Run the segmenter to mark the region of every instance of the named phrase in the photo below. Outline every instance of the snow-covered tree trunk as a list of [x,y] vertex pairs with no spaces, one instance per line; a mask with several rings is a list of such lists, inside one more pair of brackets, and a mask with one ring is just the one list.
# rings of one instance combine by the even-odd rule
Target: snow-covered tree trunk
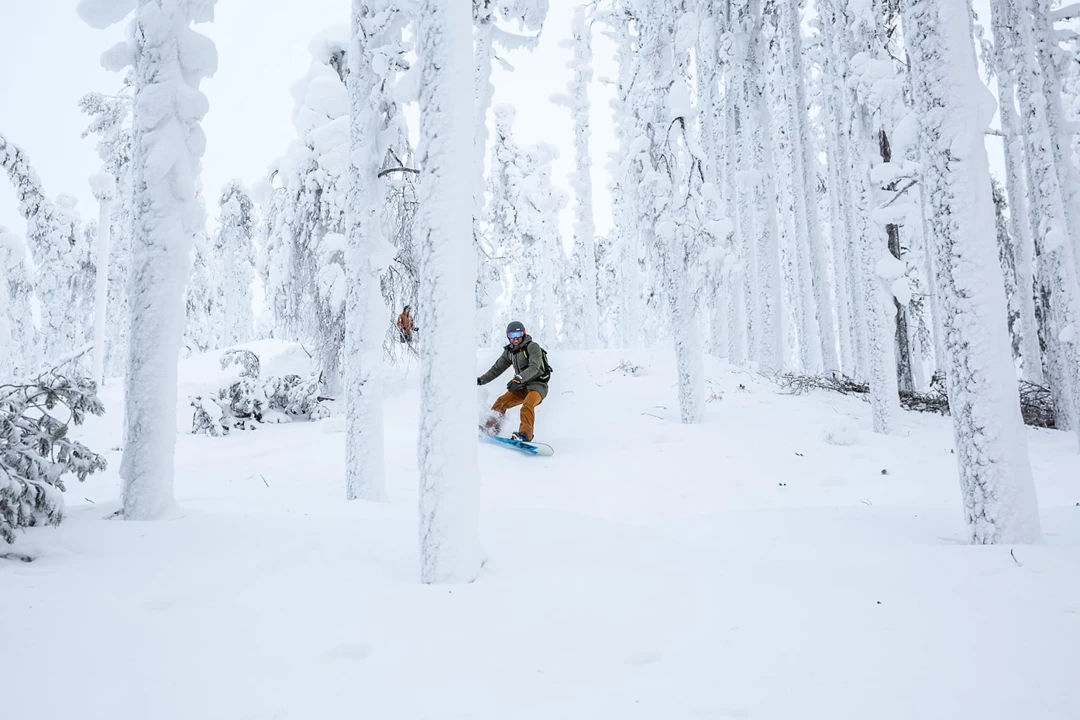
[[1008,228],[1015,250],[1014,254],[1021,341],[1022,371],[1025,381],[1043,383],[1042,355],[1038,338],[1038,325],[1035,312],[1035,299],[1034,246],[1029,222],[1028,191],[1023,173],[1023,143],[1019,118],[1015,108],[1015,35],[1008,23],[1008,3],[1012,0],[991,0],[994,7],[991,13],[992,27],[995,45],[993,59],[997,82],[1006,176],[1006,190],[1009,206]]
[[684,0],[671,7],[671,15],[660,13],[653,17],[660,55],[656,69],[660,86],[667,89],[663,102],[657,105],[656,127],[664,130],[655,140],[654,157],[662,159],[654,168],[658,188],[666,188],[668,196],[658,199],[666,205],[657,218],[656,233],[659,241],[658,256],[668,304],[669,328],[675,344],[681,419],[683,423],[699,423],[704,415],[705,395],[704,359],[699,327],[700,258],[704,228],[701,197],[702,173],[700,156],[695,153],[696,143],[687,77],[690,51],[689,43],[697,16],[687,11]]
[[[211,21],[215,0],[138,0],[128,41],[106,54],[105,66],[115,69],[130,62],[134,69],[133,160],[134,226],[131,261],[129,354],[125,379],[125,446],[120,469],[124,518],[141,521],[159,517],[172,506],[176,433],[177,367],[183,324],[183,291],[189,268],[188,252],[204,218],[196,188],[205,141],[199,122],[207,110],[206,98],[198,89],[201,79],[215,72],[217,57],[213,42],[189,28],[192,22]],[[100,29],[124,18],[132,4],[102,0],[81,0],[79,12],[90,25]]]
[[352,0],[352,42],[349,46],[349,161],[346,197],[346,281],[347,285],[345,351],[349,359],[345,373],[346,425],[346,498],[386,501],[386,454],[383,449],[382,388],[382,300],[379,290],[379,256],[384,254],[380,212],[383,198],[378,176],[382,158],[379,149],[382,130],[379,103],[376,88],[379,82],[375,68],[380,17],[381,3]]
[[1005,302],[1002,280],[994,245],[985,240],[994,234],[989,168],[983,133],[993,115],[994,101],[979,79],[972,39],[969,1],[942,4],[937,0],[907,0],[903,11],[915,109],[920,122],[920,151],[927,237],[932,256],[933,279],[939,290],[947,360],[947,383],[965,511],[971,540],[979,544],[1041,541],[1040,521],[1005,324]]
[[475,289],[476,267],[471,225],[475,155],[473,141],[474,102],[469,80],[472,63],[471,13],[468,4],[420,0],[415,27],[419,68],[420,144],[419,148],[421,225],[420,244],[421,276],[419,322],[426,336],[421,346],[421,416],[418,460],[420,477],[419,493],[421,578],[424,583],[470,582],[478,575],[481,559],[478,532],[479,485],[473,385],[475,374]]
[[[812,280],[814,322],[809,326],[816,331],[822,365],[826,372],[839,371],[840,364],[833,311],[834,302],[830,292],[827,263],[816,189],[815,156],[815,142],[810,130],[809,109],[806,94],[806,72],[803,65],[803,48],[799,7],[802,0],[784,0],[784,22],[779,33],[788,40],[787,47],[791,65],[788,70],[794,96],[791,100],[795,150],[793,157],[795,168],[793,179],[796,202],[804,204],[807,230],[805,241]],[[807,337],[806,342],[814,342],[814,337]]]
[[103,384],[106,344],[106,328],[108,289],[108,265],[110,250],[111,210],[115,195],[115,179],[106,173],[91,177],[92,190],[99,203],[99,210],[97,259],[96,272],[92,378],[99,386]]
[[748,153],[746,158],[752,158],[753,166],[750,184],[755,197],[755,206],[751,211],[759,218],[752,238],[756,272],[752,302],[755,309],[753,338],[756,342],[756,358],[762,372],[779,372],[783,367],[783,335],[782,280],[776,200],[777,195],[770,128],[770,114],[764,87],[765,48],[761,28],[764,21],[761,0],[747,0],[747,29],[751,33],[747,50],[746,89],[749,111],[745,128]]
[[1080,179],[1071,155],[1072,139],[1077,135],[1075,128],[1068,122],[1064,111],[1062,85],[1058,64],[1061,53],[1058,43],[1058,35],[1052,20],[1051,0],[1023,0],[1019,10],[1024,11],[1024,6],[1030,6],[1034,27],[1034,46],[1041,71],[1043,95],[1046,103],[1045,113],[1052,143],[1055,166],[1065,208],[1068,238],[1074,263],[1074,273],[1080,276]]
[[640,208],[640,177],[636,170],[640,155],[639,142],[641,127],[639,120],[642,109],[638,104],[643,79],[635,72],[638,60],[630,30],[632,14],[623,1],[607,17],[611,38],[615,44],[618,69],[616,93],[611,105],[619,141],[618,150],[609,156],[614,182],[612,190],[612,210],[615,236],[611,241],[612,252],[607,255],[612,264],[606,269],[617,289],[618,311],[612,331],[611,344],[616,347],[631,347],[639,345],[644,318],[641,272],[639,268],[640,227],[637,221]]
[[1068,222],[1063,192],[1055,163],[1054,144],[1048,119],[1048,109],[1038,66],[1033,51],[1031,16],[1013,2],[991,7],[994,12],[1006,11],[1017,41],[1010,48],[1016,53],[1017,89],[1020,104],[1026,178],[1029,195],[1029,222],[1039,263],[1038,271],[1039,293],[1048,302],[1047,369],[1055,406],[1055,421],[1058,428],[1080,431],[1080,296],[1075,263],[1068,237]]
[[[726,80],[724,95],[724,113],[723,194],[726,213],[735,220],[734,241],[739,259],[733,266],[724,290],[728,301],[728,359],[733,364],[742,364],[748,356],[748,324],[751,317],[747,304],[748,265],[750,258],[747,252],[747,238],[753,235],[753,216],[746,204],[743,182],[738,167],[741,150],[744,119],[743,51],[739,48],[733,57]],[[722,43],[728,47],[738,47],[735,34],[729,24]]]
[[494,41],[492,35],[495,28],[494,7],[486,0],[473,0],[473,11],[475,44],[473,63],[475,102],[473,126],[474,135],[473,139],[476,158],[472,165],[476,177],[473,182],[473,196],[474,210],[472,220],[472,228],[477,266],[475,295],[477,312],[476,340],[480,346],[488,346],[494,322],[493,307],[500,290],[498,266],[487,256],[482,239],[480,224],[484,202],[484,156],[488,138],[487,114],[494,95],[494,87],[491,82],[492,66],[495,54]]
[[592,77],[591,31],[584,7],[578,7],[574,13],[571,29],[571,39],[564,44],[571,48],[573,55],[568,65],[573,72],[566,98],[559,98],[571,111],[574,128],[575,170],[570,177],[575,199],[574,243],[581,246],[580,252],[575,249],[575,255],[581,258],[580,267],[581,296],[583,301],[580,322],[581,337],[571,339],[576,346],[586,350],[596,347],[599,336],[599,317],[596,297],[597,293],[595,236],[592,197],[591,161],[589,151],[590,123],[589,119],[590,105],[588,87]]

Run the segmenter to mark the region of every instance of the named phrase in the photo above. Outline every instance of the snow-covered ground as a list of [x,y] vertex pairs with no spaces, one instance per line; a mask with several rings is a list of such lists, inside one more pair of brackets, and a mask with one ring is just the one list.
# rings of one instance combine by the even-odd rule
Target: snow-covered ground
[[[1047,544],[1012,548],[967,546],[948,418],[905,413],[906,438],[870,434],[868,403],[826,392],[791,398],[757,375],[710,363],[711,395],[704,425],[679,425],[672,352],[603,351],[553,354],[552,394],[538,410],[537,439],[555,446],[554,457],[539,458],[481,443],[483,574],[469,586],[425,586],[418,583],[416,438],[419,370],[414,366],[392,370],[387,386],[387,448],[391,503],[345,501],[343,409],[324,421],[271,426],[221,439],[181,434],[177,456],[178,512],[170,520],[147,523],[108,520],[119,507],[120,383],[114,380],[103,393],[111,413],[79,430],[91,448],[108,451],[109,472],[68,488],[69,517],[61,527],[28,531],[13,549],[38,557],[32,564],[0,559],[0,718],[7,720],[330,718],[638,718],[1075,720],[1080,714],[1080,464],[1070,433],[1027,430]],[[187,396],[224,379],[216,353],[181,363],[181,431],[191,426]],[[309,360],[299,347],[260,342],[264,373],[305,370]],[[478,392],[478,412],[502,386],[494,383]],[[478,353],[477,370],[487,369],[495,352]]]

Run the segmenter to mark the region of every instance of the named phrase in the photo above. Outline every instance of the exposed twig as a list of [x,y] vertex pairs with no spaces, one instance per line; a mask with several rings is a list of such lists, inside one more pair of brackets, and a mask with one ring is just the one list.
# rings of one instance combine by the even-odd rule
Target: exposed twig
[[389,174],[397,172],[420,174],[420,170],[418,169],[401,166],[399,167],[388,168],[381,171],[377,174],[377,178],[381,178]]

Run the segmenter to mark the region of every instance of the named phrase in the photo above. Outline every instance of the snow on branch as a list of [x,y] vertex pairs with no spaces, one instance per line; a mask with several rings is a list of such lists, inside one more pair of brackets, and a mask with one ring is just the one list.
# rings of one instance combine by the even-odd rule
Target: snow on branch
[[[101,416],[105,410],[96,393],[96,383],[87,378],[67,376],[55,371],[50,371],[27,383],[17,383],[0,386],[0,539],[12,544],[17,529],[48,524],[57,525],[63,519],[65,480],[73,476],[81,483],[89,474],[106,469],[105,459],[67,436],[71,425],[82,425],[88,413]],[[66,418],[56,411],[59,407],[66,411]]]

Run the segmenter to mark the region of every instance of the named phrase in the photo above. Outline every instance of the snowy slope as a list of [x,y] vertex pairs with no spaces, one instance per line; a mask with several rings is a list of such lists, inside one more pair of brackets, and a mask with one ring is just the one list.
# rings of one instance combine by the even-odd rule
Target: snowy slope
[[[872,435],[869,404],[833,394],[786,397],[760,377],[713,362],[705,424],[680,426],[671,353],[557,352],[551,395],[538,411],[537,439],[554,445],[556,455],[540,459],[483,443],[481,537],[488,559],[479,581],[465,587],[418,584],[416,440],[419,369],[388,369],[386,393],[389,504],[345,502],[343,411],[322,422],[269,426],[223,439],[181,434],[177,450],[177,516],[149,524],[105,519],[119,507],[118,452],[109,451],[109,472],[68,488],[69,518],[61,527],[29,531],[13,549],[38,556],[32,564],[0,560],[0,636],[13,652],[0,652],[2,720],[257,718],[741,718],[763,719],[1076,718],[1080,702],[1080,489],[1073,438],[1064,432],[1027,430],[1047,545],[967,547],[948,418],[903,413],[905,437]],[[182,362],[178,427],[191,427],[186,397],[224,379],[214,353]],[[81,428],[84,440],[100,450],[121,444],[121,383],[113,380],[104,392],[111,413]],[[266,341],[249,345],[263,356],[263,373],[303,372],[311,362],[301,348]],[[502,385],[494,383],[478,392],[478,412]],[[477,370],[487,369],[495,352],[478,353]],[[614,369],[626,360],[640,367],[639,374]]]

